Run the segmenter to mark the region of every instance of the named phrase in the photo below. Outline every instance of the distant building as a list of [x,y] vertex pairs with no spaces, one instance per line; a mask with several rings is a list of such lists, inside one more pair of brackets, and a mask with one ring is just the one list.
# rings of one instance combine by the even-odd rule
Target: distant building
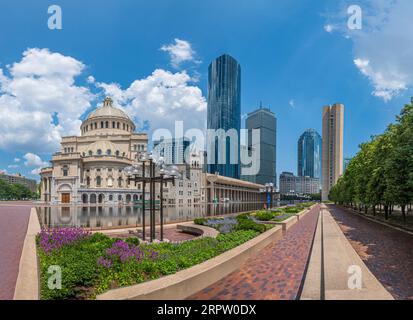
[[36,180],[30,179],[25,177],[20,174],[14,174],[16,175],[8,174],[4,173],[6,172],[0,172],[0,179],[5,181],[11,184],[19,184],[27,187],[32,192],[36,192],[37,188],[37,184]]
[[228,134],[232,132],[234,135],[234,139],[230,139],[223,137],[223,139],[216,139],[216,137],[207,137],[207,146],[208,158],[212,157],[208,162],[208,172],[213,174],[218,173],[223,176],[239,179],[240,175],[240,162],[239,158],[240,152],[240,136],[241,114],[241,68],[238,62],[228,54],[224,54],[216,59],[209,65],[208,74],[208,95],[207,118],[207,129],[214,130],[218,133],[217,130],[223,131],[224,135]]
[[314,178],[306,176],[296,176],[290,172],[282,172],[280,175],[280,194],[285,195],[305,195],[316,194],[320,192],[320,182],[318,178]]
[[335,104],[331,106],[326,106],[323,108],[322,123],[323,128],[322,135],[322,200],[328,200],[328,196],[331,188],[337,183],[337,181],[343,172],[343,138],[344,116],[344,105],[340,104]]
[[[276,174],[276,118],[274,113],[270,109],[261,107],[260,108],[248,114],[246,121],[246,128],[248,131],[248,146],[247,150],[250,152],[259,150],[259,160],[257,164],[259,167],[259,172],[254,175],[243,175],[241,179],[259,184],[263,184],[272,182],[275,187],[277,183]],[[252,129],[260,129],[260,137],[259,141],[253,144],[252,137]]]
[[182,138],[178,139],[173,139],[161,140],[153,141],[153,150],[154,154],[158,155],[163,157],[166,164],[182,164],[186,163],[185,159],[188,152],[189,152],[190,140],[186,138]]
[[297,169],[298,176],[308,176],[308,177],[321,179],[322,145],[322,138],[316,130],[312,129],[307,129],[300,137],[298,141],[298,171]]
[[344,158],[343,167],[343,175],[346,170],[349,164],[352,159],[353,158]]

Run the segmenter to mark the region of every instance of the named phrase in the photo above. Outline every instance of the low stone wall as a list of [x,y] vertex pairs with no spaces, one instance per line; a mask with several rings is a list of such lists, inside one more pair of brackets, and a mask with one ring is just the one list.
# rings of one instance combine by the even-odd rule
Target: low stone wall
[[19,271],[16,283],[14,295],[14,300],[39,300],[39,278],[37,254],[36,241],[35,242],[36,236],[41,230],[40,224],[37,215],[36,209],[32,207],[30,215],[29,221],[19,266]]
[[114,289],[97,296],[97,300],[182,300],[221,279],[237,269],[248,259],[257,255],[261,249],[282,237],[282,228],[279,226],[274,226],[273,228],[251,240],[218,256],[195,266],[161,278],[132,286]]
[[187,233],[195,235],[199,237],[210,237],[215,238],[218,236],[219,232],[215,229],[207,226],[199,225],[196,224],[192,222],[188,222],[190,223],[185,223],[177,225],[177,229]]

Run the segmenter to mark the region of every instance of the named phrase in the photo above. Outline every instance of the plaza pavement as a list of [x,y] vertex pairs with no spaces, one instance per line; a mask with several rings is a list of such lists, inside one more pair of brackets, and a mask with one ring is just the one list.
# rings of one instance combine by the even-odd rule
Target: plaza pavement
[[351,244],[366,265],[373,274],[392,295],[396,299],[408,300],[413,300],[413,235],[409,234],[369,220],[338,206],[332,205],[328,205],[329,210],[332,215]]
[[261,250],[257,256],[247,261],[242,267],[208,287],[189,297],[190,300],[281,300],[293,300],[298,298],[300,293],[302,283],[311,249],[311,246],[316,228],[320,207],[316,205],[302,218],[290,228],[286,232],[283,237],[278,241],[269,245],[265,248]]
[[19,263],[25,237],[32,204],[22,202],[14,203],[0,202],[0,300],[9,300],[13,299],[14,291],[19,269]]

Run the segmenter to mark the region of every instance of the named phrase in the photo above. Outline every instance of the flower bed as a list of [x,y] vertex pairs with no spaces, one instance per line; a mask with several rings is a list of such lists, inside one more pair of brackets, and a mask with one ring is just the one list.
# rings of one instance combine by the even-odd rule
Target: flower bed
[[[113,288],[136,284],[168,275],[208,260],[257,236],[261,231],[255,230],[255,222],[244,217],[240,220],[247,219],[253,223],[237,221],[237,228],[225,234],[219,234],[216,239],[207,237],[177,244],[169,243],[140,244],[136,237],[123,240],[109,237],[100,233],[91,234],[77,230],[62,229],[54,230],[43,230],[37,237],[38,252],[40,264],[40,287],[41,299],[93,299],[99,294]],[[49,289],[48,282],[50,274],[47,272],[52,265],[60,266],[62,273],[62,289]],[[266,226],[261,225],[259,230],[266,230]],[[66,236],[54,236],[57,234]],[[62,238],[69,240],[61,241]]]
[[295,205],[279,208],[271,210],[264,210],[258,211],[250,215],[252,216],[259,221],[274,221],[279,222],[283,221],[309,207],[314,204],[312,203],[303,203]]

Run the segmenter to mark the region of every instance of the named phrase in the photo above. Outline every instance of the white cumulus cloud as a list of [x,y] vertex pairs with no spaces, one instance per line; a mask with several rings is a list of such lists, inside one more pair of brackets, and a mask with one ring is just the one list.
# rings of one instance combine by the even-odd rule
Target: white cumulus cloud
[[353,2],[345,0],[339,8],[344,14],[336,16],[339,21],[341,26],[340,30],[344,36],[353,42],[354,52],[354,64],[364,76],[368,78],[373,87],[372,94],[386,101],[388,101],[399,95],[404,93],[413,86],[413,45],[412,47],[413,39],[411,16],[413,9],[413,1],[407,0],[390,1],[386,0],[366,0],[360,6],[362,10],[362,30],[348,30],[347,25],[348,15],[345,14],[347,6]]
[[46,49],[39,49],[35,48],[26,50],[23,54],[22,60],[7,68],[7,74],[0,68],[0,117],[2,124],[0,128],[0,149],[26,150],[30,149],[40,152],[51,152],[57,149],[62,135],[69,135],[78,134],[81,122],[79,118],[90,105],[94,97],[88,88],[75,85],[75,77],[81,74],[84,67],[83,63],[71,57],[65,56],[59,53],[53,53]]
[[30,153],[26,153],[23,157],[25,160],[24,164],[28,167],[39,167],[48,166],[48,162],[43,161],[37,154],[32,153],[28,152]]
[[136,80],[127,88],[123,90],[119,84],[114,83],[110,84],[100,83],[97,85],[104,90],[106,94],[112,97],[117,105],[122,106],[127,113],[137,120],[137,126],[142,129],[149,124],[151,130],[161,128],[173,131],[175,120],[183,121],[186,128],[193,128],[204,129],[207,103],[199,87],[192,85],[193,80],[185,71],[173,73],[162,69],[156,69],[151,75],[145,78]]
[[163,45],[160,50],[167,52],[169,54],[171,61],[171,65],[176,68],[180,66],[183,62],[194,61],[195,59],[195,52],[192,48],[191,44],[187,41],[175,38],[173,44]]

